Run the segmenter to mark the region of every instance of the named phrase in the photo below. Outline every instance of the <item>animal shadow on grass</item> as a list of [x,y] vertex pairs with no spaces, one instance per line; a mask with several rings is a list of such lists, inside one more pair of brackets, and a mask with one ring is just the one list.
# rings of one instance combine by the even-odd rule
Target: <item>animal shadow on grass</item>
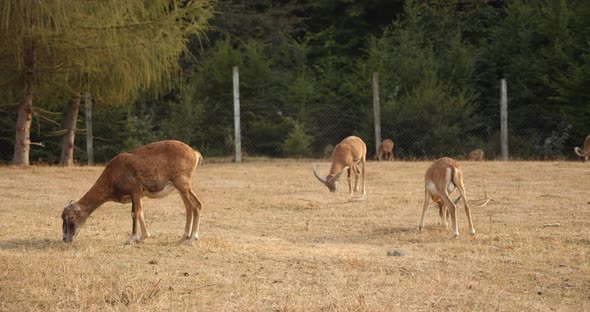
[[17,249],[22,250],[40,250],[51,249],[64,248],[70,245],[64,243],[60,240],[40,239],[10,239],[8,240],[0,240],[0,250],[13,250]]
[[[364,201],[366,199],[362,197],[352,197],[350,198],[338,200],[322,201],[313,200],[312,202],[319,204],[328,205],[339,205],[350,204]],[[308,201],[310,200],[305,200]]]
[[441,226],[433,225],[431,226],[427,225],[422,231],[418,231],[416,226],[410,225],[405,226],[377,227],[371,230],[368,236],[375,237],[395,237],[403,240],[409,243],[418,243],[425,240],[432,241],[445,240],[449,238],[446,234],[448,230]]
[[412,233],[416,232],[416,227],[414,226],[393,226],[389,227],[377,227],[373,229],[371,234],[375,236],[383,236],[401,234],[405,234]]

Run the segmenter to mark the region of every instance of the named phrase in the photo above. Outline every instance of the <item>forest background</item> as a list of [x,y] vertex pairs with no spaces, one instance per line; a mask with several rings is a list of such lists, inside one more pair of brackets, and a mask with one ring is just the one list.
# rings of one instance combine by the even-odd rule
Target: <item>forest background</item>
[[[149,86],[123,101],[94,98],[93,125],[95,162],[105,162],[120,152],[160,139],[177,139],[188,143],[206,156],[230,156],[233,152],[233,117],[232,66],[239,66],[242,136],[242,149],[250,156],[291,157],[322,157],[335,144],[348,135],[359,135],[367,143],[370,156],[374,150],[372,72],[379,72],[382,136],[396,141],[395,158],[415,159],[463,155],[475,148],[482,148],[489,159],[500,155],[500,78],[508,80],[510,157],[525,159],[573,158],[573,147],[581,145],[590,127],[590,2],[582,0],[498,1],[337,0],[221,1],[213,2],[214,13],[208,20],[209,26],[202,36],[191,36],[179,60],[181,73],[165,91],[154,93]],[[30,138],[44,146],[31,145],[30,158],[33,163],[59,163],[70,93],[46,92],[36,92]],[[13,157],[18,103],[24,87],[9,82],[11,73],[0,66],[0,162],[9,163]],[[74,156],[76,162],[83,163],[87,160],[83,108],[77,121]],[[107,83],[102,88],[116,88]]]

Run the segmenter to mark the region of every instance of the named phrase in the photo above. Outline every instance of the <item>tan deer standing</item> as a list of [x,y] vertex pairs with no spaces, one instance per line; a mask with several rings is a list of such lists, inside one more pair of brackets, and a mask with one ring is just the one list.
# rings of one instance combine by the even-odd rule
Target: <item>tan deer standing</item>
[[484,158],[484,151],[481,149],[476,149],[472,151],[471,151],[468,156],[468,160],[473,161],[482,161]]
[[378,157],[377,157],[380,162],[383,157],[386,160],[394,161],[393,151],[394,147],[394,143],[391,139],[386,139],[379,145],[378,150]]
[[[354,191],[359,191],[359,185],[361,177],[362,179],[362,195],[366,195],[365,182],[366,153],[367,151],[366,146],[361,138],[354,136],[349,136],[334,147],[331,158],[332,163],[329,174],[324,178],[319,175],[317,171],[317,165],[314,165],[314,174],[318,180],[328,187],[331,192],[336,192],[338,186],[337,182],[342,173],[347,169],[348,177],[349,192],[352,197],[354,193],[351,182],[351,175],[354,175],[355,179],[355,186]],[[359,168],[361,164],[363,168]]]
[[456,202],[460,199],[458,197],[455,203],[451,199],[449,195],[457,188],[463,201],[469,224],[471,236],[475,234],[470,208],[467,203],[463,178],[463,174],[456,160],[447,157],[443,157],[435,161],[427,170],[425,176],[425,196],[422,215],[418,225],[418,230],[421,231],[424,226],[425,217],[428,206],[431,199],[439,205],[439,213],[446,227],[447,208],[451,218],[452,232],[453,238],[459,235],[456,216],[457,212]]
[[578,148],[580,147],[575,147],[574,150],[576,154],[580,157],[583,162],[587,161],[589,156],[590,156],[590,135],[589,135],[585,138],[584,142],[583,149]]
[[[198,233],[202,208],[202,204],[191,189],[193,175],[198,164],[202,159],[201,154],[182,142],[169,140],[152,143],[138,148],[132,151],[119,154],[108,163],[96,182],[84,196],[76,202],[72,201],[62,212],[64,242],[71,242],[87,219],[96,209],[106,202],[111,201],[122,203],[132,203],[132,234],[126,243],[130,244],[141,241],[150,236],[145,223],[141,199],[146,196],[150,198],[161,198],[166,196],[176,189],[180,194],[186,210],[186,223],[183,238],[191,242],[198,239]],[[141,228],[141,233],[138,237],[137,228],[138,224]]]

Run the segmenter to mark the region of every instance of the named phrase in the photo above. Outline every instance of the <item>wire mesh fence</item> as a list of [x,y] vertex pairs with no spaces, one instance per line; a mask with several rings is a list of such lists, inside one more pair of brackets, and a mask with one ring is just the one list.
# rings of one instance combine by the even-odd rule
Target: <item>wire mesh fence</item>
[[[531,160],[579,159],[573,151],[575,146],[582,146],[585,135],[583,129],[574,129],[571,122],[566,119],[557,118],[557,113],[550,108],[540,109],[536,106],[515,105],[507,107],[507,125],[506,138],[502,140],[501,127],[500,83],[498,83],[498,98],[478,107],[460,107],[448,110],[442,105],[438,107],[436,101],[433,105],[418,103],[401,103],[386,97],[380,103],[378,116],[368,97],[363,104],[353,104],[361,107],[353,110],[363,113],[359,116],[352,116],[345,113],[333,116],[323,114],[322,123],[309,131],[302,125],[296,125],[290,134],[283,139],[282,147],[288,146],[287,150],[279,148],[272,152],[263,154],[274,157],[281,157],[304,154],[314,157],[328,157],[335,144],[349,135],[356,135],[364,139],[368,147],[368,157],[376,159],[379,142],[376,138],[379,134],[381,140],[390,139],[395,142],[394,155],[398,160],[429,159],[448,156],[466,160],[473,150],[482,150],[484,159],[503,159],[502,143],[504,140],[508,159]],[[255,155],[276,138],[275,134],[268,136],[259,129],[251,129],[252,124],[241,124],[245,128],[242,146],[248,155]],[[379,128],[375,129],[375,115],[380,117]]]
[[[375,116],[370,84],[367,82],[367,90],[363,96],[338,102],[316,102],[301,109],[300,113],[293,113],[293,108],[282,106],[267,97],[263,102],[248,92],[241,93],[240,128],[242,158],[260,157],[329,158],[333,147],[347,136],[354,135],[361,137],[367,145],[369,159],[376,159],[378,145],[375,128]],[[203,153],[207,157],[222,157],[229,159],[235,158],[235,125],[232,97],[227,95],[210,101],[173,97],[159,101],[141,101],[132,107],[98,108],[93,112],[94,156],[96,163],[104,163],[118,153],[155,141],[165,139],[176,139],[186,142]],[[388,94],[387,87],[381,90],[379,130],[382,140],[391,139],[395,144],[393,153],[396,160],[431,159],[446,156],[467,160],[470,151],[481,149],[488,160],[501,158],[500,103],[498,86],[497,98],[475,107],[468,105],[444,105],[440,101],[427,99],[419,102],[403,102]],[[560,118],[551,108],[513,104],[508,99],[508,147],[510,159],[578,159],[573,148],[582,145],[585,137],[584,129],[576,129],[569,120]],[[61,125],[56,121],[47,122],[49,114],[40,109],[34,113],[30,141],[44,145],[31,145],[31,163],[57,163],[60,155]],[[9,163],[13,154],[16,113],[3,113],[0,119],[0,150],[3,164]],[[74,156],[77,163],[86,163],[88,159],[87,149],[85,113],[82,109],[78,120]]]

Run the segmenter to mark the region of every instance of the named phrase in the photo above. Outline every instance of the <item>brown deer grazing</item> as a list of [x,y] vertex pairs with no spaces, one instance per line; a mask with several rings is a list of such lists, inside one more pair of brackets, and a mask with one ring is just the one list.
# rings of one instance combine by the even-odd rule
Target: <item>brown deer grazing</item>
[[382,157],[383,159],[392,161],[394,160],[393,151],[394,147],[394,143],[391,139],[386,139],[379,145],[378,150],[378,160],[381,161]]
[[[459,167],[458,162],[451,158],[444,157],[435,161],[427,170],[425,176],[425,196],[422,216],[418,225],[418,230],[421,231],[424,226],[425,215],[431,198],[439,207],[439,212],[445,226],[447,221],[447,211],[445,205],[448,209],[448,213],[450,213],[453,238],[459,235],[456,216],[456,212],[457,208],[456,203],[462,197],[470,228],[470,234],[474,236],[475,232],[470,209],[467,202],[463,180],[463,174]],[[456,188],[459,190],[460,195],[454,203],[449,196]]]
[[[349,136],[335,146],[331,156],[332,164],[329,174],[324,179],[317,173],[317,165],[314,165],[314,174],[318,180],[328,187],[331,192],[335,192],[337,189],[337,182],[341,174],[347,169],[348,175],[349,192],[352,197],[353,195],[353,191],[351,181],[351,174],[355,175],[355,186],[354,191],[359,191],[359,178],[362,173],[362,195],[366,195],[365,184],[366,146],[361,138],[354,136]],[[358,167],[362,163],[362,170]]]
[[575,147],[574,150],[576,154],[580,157],[583,162],[587,161],[589,156],[590,156],[590,135],[589,135],[585,138],[584,142],[583,149],[578,148],[580,147]]
[[[71,242],[77,234],[89,216],[99,207],[106,202],[111,201],[122,203],[132,203],[132,234],[125,244],[130,244],[141,241],[150,236],[145,224],[141,198],[145,196],[152,198],[161,198],[169,194],[175,189],[179,192],[186,210],[186,223],[183,238],[191,242],[198,239],[198,233],[202,207],[201,201],[196,197],[191,188],[192,180],[196,167],[202,160],[201,154],[182,142],[169,140],[152,143],[138,148],[132,151],[119,154],[111,160],[90,190],[77,202],[72,201],[62,212],[63,226],[63,242]],[[137,229],[138,223],[141,228],[141,235],[138,236]]]
[[472,151],[471,151],[468,156],[468,160],[473,161],[482,161],[484,158],[484,151],[481,149],[476,149]]

